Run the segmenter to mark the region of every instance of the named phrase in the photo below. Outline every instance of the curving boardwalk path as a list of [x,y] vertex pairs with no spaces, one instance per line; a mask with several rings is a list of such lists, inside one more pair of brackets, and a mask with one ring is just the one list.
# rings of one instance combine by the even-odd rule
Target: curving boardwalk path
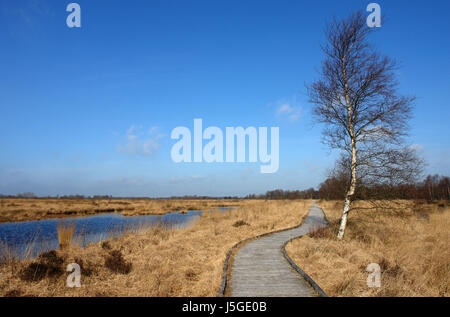
[[291,266],[285,258],[281,249],[286,242],[293,238],[307,234],[312,229],[322,226],[326,226],[328,223],[322,210],[315,204],[313,204],[303,224],[299,227],[267,236],[250,242],[241,247],[234,256],[234,261],[232,265],[229,283],[229,292],[230,296],[242,297],[275,296],[279,297],[310,296],[317,296],[317,294],[301,275]]

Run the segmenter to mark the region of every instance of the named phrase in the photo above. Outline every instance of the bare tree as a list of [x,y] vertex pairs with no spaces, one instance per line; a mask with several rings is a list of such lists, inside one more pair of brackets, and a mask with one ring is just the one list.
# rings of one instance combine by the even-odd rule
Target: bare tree
[[365,22],[365,18],[361,12],[355,12],[346,19],[329,23],[325,32],[328,43],[321,48],[326,57],[322,64],[319,78],[307,87],[310,100],[314,107],[313,112],[317,121],[326,125],[323,132],[323,141],[332,148],[343,151],[342,165],[347,166],[349,173],[349,180],[338,235],[340,239],[344,236],[348,216],[357,186],[362,182],[373,183],[390,183],[411,182],[421,171],[421,162],[417,157],[413,147],[409,147],[404,144],[408,129],[407,121],[411,118],[412,106],[415,98],[411,96],[398,96],[397,91],[398,84],[395,78],[396,64],[391,58],[379,54],[368,44],[368,36],[372,32]]

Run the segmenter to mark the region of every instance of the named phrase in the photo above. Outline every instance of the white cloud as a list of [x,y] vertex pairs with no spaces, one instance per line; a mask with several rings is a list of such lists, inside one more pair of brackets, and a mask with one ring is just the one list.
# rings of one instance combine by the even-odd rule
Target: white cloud
[[136,126],[135,125],[131,125],[129,129],[127,130],[127,134],[131,134],[136,130]]
[[279,105],[276,110],[276,114],[279,116],[287,117],[289,121],[297,121],[300,117],[301,110],[300,106],[292,105],[289,103],[286,102],[282,103],[278,103]]
[[142,185],[146,183],[142,180],[142,179],[126,177],[121,177],[119,180],[119,182],[127,185]]
[[300,115],[300,110],[296,110],[296,111],[288,116],[288,119],[291,121],[297,121],[299,119]]
[[206,176],[198,175],[191,175],[187,176],[178,176],[169,178],[170,183],[174,184],[177,183],[190,184],[193,182],[197,181],[201,181],[206,180],[207,177]]
[[127,142],[124,144],[119,144],[117,148],[118,152],[125,153],[131,155],[151,155],[155,153],[159,148],[159,143],[161,139],[166,135],[162,134],[155,134],[156,127],[149,128],[149,133],[153,136],[149,137],[142,132],[142,126],[131,125],[129,129],[126,132],[126,138]]
[[149,134],[152,135],[160,128],[156,126],[152,126],[154,127],[150,127],[148,131]]
[[292,107],[288,104],[282,104],[282,105],[278,107],[277,112],[277,114],[281,115],[282,114],[288,114],[292,112],[293,111],[293,107]]
[[137,135],[133,133],[137,130],[137,127],[135,125],[131,125],[129,129],[127,131],[127,139],[129,140],[133,140],[137,138]]
[[194,180],[201,180],[206,178],[205,176],[197,175],[191,175],[190,178]]
[[411,149],[416,151],[420,151],[424,150],[424,147],[420,144],[412,144],[410,147]]
[[144,141],[142,144],[142,150],[144,154],[149,155],[153,154],[159,147],[158,139],[151,139]]

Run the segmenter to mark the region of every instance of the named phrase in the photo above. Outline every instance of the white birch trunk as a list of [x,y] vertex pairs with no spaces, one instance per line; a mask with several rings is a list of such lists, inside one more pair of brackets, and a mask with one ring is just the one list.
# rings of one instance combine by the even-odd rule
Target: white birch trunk
[[[355,192],[356,186],[356,180],[357,176],[356,171],[357,162],[356,145],[356,139],[354,131],[354,123],[352,119],[352,112],[349,98],[347,82],[346,71],[343,65],[342,71],[345,85],[344,90],[347,109],[348,115],[348,128],[351,140],[352,153],[351,170],[351,179],[350,186],[345,198],[344,205],[337,237],[338,239],[342,239],[344,235],[347,223],[348,215],[351,205],[353,196]],[[343,64],[345,60],[343,58]]]
[[349,213],[352,201],[352,198],[355,192],[356,186],[356,150],[354,146],[353,148],[352,155],[351,178],[351,182],[350,187],[346,195],[341,219],[338,233],[337,237],[338,239],[342,239],[344,235],[347,223],[348,213]]
[[350,209],[351,202],[347,194],[347,198],[346,196],[345,201],[343,211],[341,218],[338,234],[338,239],[342,239],[344,235],[347,222],[348,213]]

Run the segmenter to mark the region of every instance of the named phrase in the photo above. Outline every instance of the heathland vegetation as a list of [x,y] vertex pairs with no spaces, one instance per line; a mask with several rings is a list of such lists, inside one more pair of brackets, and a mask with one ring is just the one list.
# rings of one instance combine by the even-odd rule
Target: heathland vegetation
[[[0,296],[217,296],[220,286],[224,261],[228,250],[236,243],[244,239],[268,232],[298,225],[306,214],[311,201],[305,200],[274,201],[256,200],[241,200],[238,208],[224,212],[218,211],[211,212],[205,211],[200,218],[187,228],[173,229],[167,228],[162,225],[149,228],[140,233],[130,233],[114,239],[110,239],[81,248],[74,243],[66,247],[67,233],[61,235],[63,248],[42,254],[36,259],[17,260],[12,257],[6,257],[0,264]],[[66,278],[69,273],[65,272],[66,266],[74,262],[81,266],[81,288],[70,288],[66,286]],[[78,241],[77,237],[73,237],[72,241]],[[69,235],[71,227],[67,228]]]
[[[178,197],[163,199],[137,198],[120,198],[109,196],[84,197],[80,195],[57,197],[38,198],[32,193],[27,193],[10,196],[3,195],[0,199],[0,223],[9,222],[35,220],[93,215],[101,213],[107,213],[120,212],[123,216],[144,215],[159,215],[171,212],[185,212],[189,210],[207,210],[219,207],[228,207],[239,206],[243,199],[285,200],[300,199],[310,199],[335,200],[344,199],[346,191],[349,185],[349,178],[343,173],[337,173],[333,170],[328,178],[319,185],[318,189],[297,190],[293,191],[279,189],[268,191],[264,194],[256,194],[248,195],[243,198],[233,197],[216,198],[212,197]],[[440,200],[450,200],[450,177],[438,175],[428,175],[423,181],[413,183],[389,185],[362,185],[357,188],[353,197],[354,201],[362,200],[369,201],[394,200],[402,199],[413,200],[425,200],[429,202]]]
[[189,210],[208,210],[220,207],[238,206],[239,200],[235,199],[225,199],[221,200],[213,199],[155,199],[141,198],[131,199],[109,198],[108,199],[94,198],[75,197],[73,198],[0,198],[0,222],[9,222],[35,220],[92,215],[102,213],[107,213],[120,212],[123,216],[146,215],[159,215],[171,212],[185,212]]
[[[332,225],[326,228],[318,228],[307,236],[294,240],[287,245],[287,252],[296,263],[314,279],[329,296],[450,296],[450,204],[448,200],[429,203],[422,201],[395,201],[395,208],[389,209],[384,208],[374,209],[366,201],[355,202],[353,216],[349,220],[346,236],[340,241],[336,236],[338,231],[343,201],[318,201]],[[371,263],[377,263],[381,270],[381,288],[369,288],[366,283],[368,275],[366,268]]]
[[[206,211],[187,228],[172,229],[162,224],[138,230],[131,230],[120,237],[91,244],[82,249],[79,244],[83,237],[74,236],[75,229],[70,225],[58,227],[59,249],[46,252],[34,259],[16,260],[13,250],[3,250],[0,266],[0,296],[216,296],[220,286],[224,261],[227,251],[237,242],[264,233],[297,225],[307,213],[312,200],[286,199],[263,200],[243,199],[235,202],[237,208],[223,212],[219,211]],[[336,238],[343,201],[339,200],[317,200],[332,225],[326,228],[318,228],[307,236],[296,239],[287,245],[287,251],[291,258],[331,296],[449,296],[450,282],[448,276],[450,261],[449,236],[450,205],[448,201],[403,200],[385,201],[384,205],[391,204],[391,208],[375,208],[370,202],[362,200],[354,203],[353,217],[349,219],[347,235],[341,240]],[[382,288],[368,288],[366,284],[367,275],[366,268],[369,263],[379,263],[382,274]],[[66,266],[72,262],[81,266],[81,288],[70,288],[66,286]]]

